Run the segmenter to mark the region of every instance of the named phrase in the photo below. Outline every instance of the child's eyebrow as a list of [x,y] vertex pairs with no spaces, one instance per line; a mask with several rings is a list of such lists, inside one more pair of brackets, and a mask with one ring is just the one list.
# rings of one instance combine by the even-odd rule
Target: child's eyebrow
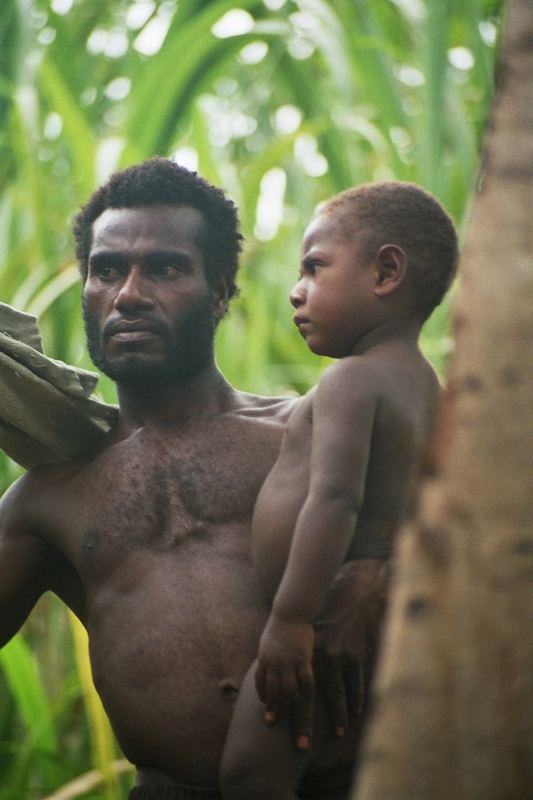
[[312,251],[314,252],[307,253],[301,258],[301,262],[302,266],[307,267],[312,264],[318,260],[322,259],[324,257],[322,253],[318,251]]

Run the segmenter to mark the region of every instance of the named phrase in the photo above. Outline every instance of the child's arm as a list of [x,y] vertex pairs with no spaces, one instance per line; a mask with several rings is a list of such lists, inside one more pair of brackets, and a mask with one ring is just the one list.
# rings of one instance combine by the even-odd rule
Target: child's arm
[[292,699],[298,692],[309,693],[312,689],[313,621],[322,608],[329,588],[345,557],[355,530],[358,515],[364,496],[365,481],[377,401],[373,371],[363,359],[348,358],[338,362],[327,370],[317,388],[313,402],[312,442],[309,492],[297,520],[287,566],[273,603],[272,612],[260,642],[259,661],[256,682],[261,699],[270,707]]

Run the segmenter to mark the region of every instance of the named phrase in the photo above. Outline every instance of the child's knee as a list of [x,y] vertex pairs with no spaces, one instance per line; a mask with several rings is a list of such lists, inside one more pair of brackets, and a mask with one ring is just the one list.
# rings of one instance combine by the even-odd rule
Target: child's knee
[[[226,746],[221,763],[219,780],[224,800],[239,800],[246,797],[247,788],[253,783],[253,763],[254,759],[249,759],[246,754],[233,748],[230,751]],[[249,797],[255,797],[253,793]]]
[[261,786],[260,779],[251,775],[249,771],[245,769],[242,773],[238,772],[221,772],[220,786],[224,800],[259,800],[268,797],[259,792]]

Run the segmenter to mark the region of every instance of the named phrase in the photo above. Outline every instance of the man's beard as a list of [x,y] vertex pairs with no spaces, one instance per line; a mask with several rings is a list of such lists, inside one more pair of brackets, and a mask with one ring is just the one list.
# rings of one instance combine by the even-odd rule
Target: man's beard
[[183,316],[176,320],[173,328],[149,313],[136,313],[135,318],[149,322],[152,328],[169,342],[167,353],[158,360],[150,360],[145,358],[142,353],[131,352],[112,362],[105,356],[101,333],[96,319],[83,301],[83,314],[88,350],[91,358],[96,367],[113,380],[122,385],[130,384],[140,386],[156,383],[168,383],[185,380],[198,374],[212,361],[215,324],[212,312],[212,299],[209,293],[197,301]]

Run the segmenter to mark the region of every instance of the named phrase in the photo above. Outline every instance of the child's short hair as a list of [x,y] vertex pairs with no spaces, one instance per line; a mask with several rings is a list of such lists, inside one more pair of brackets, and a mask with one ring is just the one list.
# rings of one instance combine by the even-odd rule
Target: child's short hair
[[424,321],[441,301],[456,272],[458,257],[457,235],[451,218],[434,196],[415,184],[395,181],[366,184],[341,192],[319,207],[318,214],[335,214],[347,238],[357,237],[363,260],[370,261],[383,244],[397,244],[405,251],[408,261],[408,271],[407,278],[417,310]]

